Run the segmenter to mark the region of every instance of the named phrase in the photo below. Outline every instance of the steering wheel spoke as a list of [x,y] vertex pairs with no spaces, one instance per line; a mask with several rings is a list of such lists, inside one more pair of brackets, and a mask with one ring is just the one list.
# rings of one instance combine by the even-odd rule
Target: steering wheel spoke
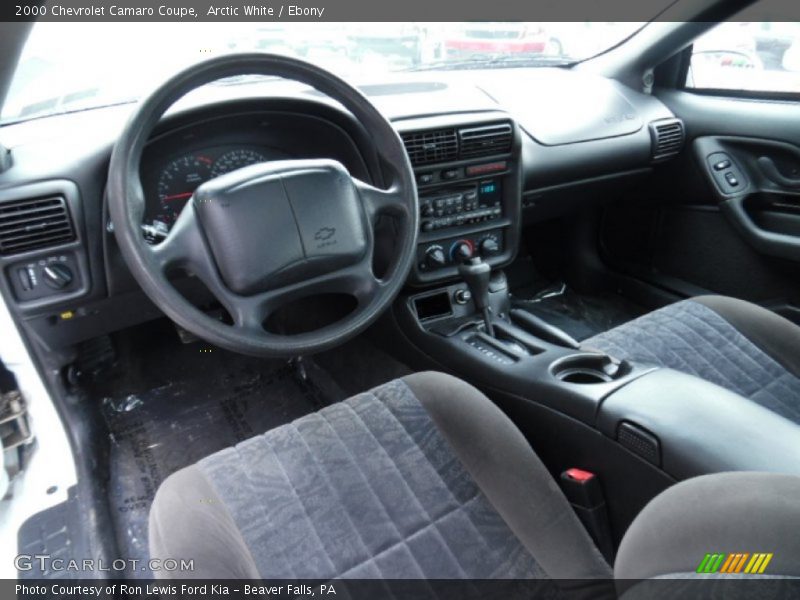
[[403,217],[408,216],[408,203],[406,198],[398,186],[394,185],[386,190],[379,188],[355,178],[353,178],[353,182],[358,192],[370,222],[374,224],[378,217],[382,215],[389,215]]
[[326,289],[333,292],[351,295],[357,300],[360,306],[366,305],[386,283],[375,277],[371,267],[371,255],[355,265],[328,275],[324,285]]
[[263,331],[264,322],[277,310],[304,298],[328,294],[340,294],[354,297],[359,307],[363,309],[376,297],[377,292],[387,284],[375,277],[370,266],[370,261],[365,258],[357,264],[308,280],[245,297],[235,295],[228,291],[223,291],[228,297],[219,299],[223,304],[232,306],[231,313],[236,327],[250,331]]
[[190,200],[170,230],[166,238],[151,249],[153,256],[162,272],[166,272],[174,268],[187,268],[195,272],[198,262],[207,262],[208,252],[202,236],[195,211]]

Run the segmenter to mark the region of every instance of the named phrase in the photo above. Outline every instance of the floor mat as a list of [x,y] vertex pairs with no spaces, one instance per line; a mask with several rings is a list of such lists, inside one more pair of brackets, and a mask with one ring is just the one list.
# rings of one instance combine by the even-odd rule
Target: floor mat
[[[96,382],[93,395],[102,399],[102,410],[111,434],[109,495],[121,556],[143,560],[148,559],[147,519],[155,491],[168,475],[212,453],[343,399],[348,395],[311,359],[304,359],[300,368],[285,361],[273,361],[242,356],[209,346],[201,342],[185,345],[178,343],[173,331],[172,336],[158,335],[159,344],[124,341],[121,357],[116,366]],[[149,577],[148,571],[126,573],[131,577]]]
[[512,303],[514,307],[526,310],[566,332],[579,341],[608,330],[644,314],[646,309],[629,301],[621,296],[611,293],[592,295],[580,294],[570,289],[563,282],[546,288],[537,290],[531,286],[515,289],[512,294]]
[[[86,384],[89,397],[98,399],[111,436],[109,498],[120,556],[145,561],[149,558],[147,530],[149,510],[160,483],[172,473],[210,454],[397,377],[410,373],[409,369],[365,339],[357,338],[329,352],[297,362],[253,358],[222,350],[201,342],[181,344],[170,321],[162,320],[121,333],[113,341],[119,355],[115,365]],[[125,574],[132,578],[152,577],[151,572],[140,569]]]

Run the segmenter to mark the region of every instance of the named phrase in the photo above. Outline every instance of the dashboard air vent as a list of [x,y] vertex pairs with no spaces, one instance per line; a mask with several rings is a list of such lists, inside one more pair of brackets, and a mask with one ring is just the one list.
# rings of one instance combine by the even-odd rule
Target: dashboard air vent
[[507,123],[499,123],[490,125],[459,130],[460,158],[470,158],[505,153],[511,150],[513,136],[511,125]]
[[683,121],[677,119],[670,119],[651,123],[650,127],[652,143],[652,156],[653,160],[662,160],[673,157],[679,153],[683,146],[685,137]]
[[27,199],[0,203],[0,255],[10,255],[47,247],[75,240],[75,231],[64,198],[60,196],[50,197]]
[[412,165],[418,166],[444,162],[457,159],[458,155],[458,143],[455,129],[447,129],[443,130],[434,130],[403,133],[401,137],[404,143]]

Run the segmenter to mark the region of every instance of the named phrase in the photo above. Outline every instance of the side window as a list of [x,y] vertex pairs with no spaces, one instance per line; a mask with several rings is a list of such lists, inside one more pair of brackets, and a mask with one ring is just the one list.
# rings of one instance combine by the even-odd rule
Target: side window
[[729,22],[720,24],[695,41],[686,83],[686,88],[764,92],[800,93],[800,22]]

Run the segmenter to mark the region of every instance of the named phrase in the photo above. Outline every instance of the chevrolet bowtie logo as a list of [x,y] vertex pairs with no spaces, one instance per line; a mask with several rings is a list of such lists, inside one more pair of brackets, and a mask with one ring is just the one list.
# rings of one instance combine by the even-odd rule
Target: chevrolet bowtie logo
[[313,239],[320,241],[324,241],[329,239],[335,234],[336,230],[335,228],[327,227],[323,227],[316,232]]

